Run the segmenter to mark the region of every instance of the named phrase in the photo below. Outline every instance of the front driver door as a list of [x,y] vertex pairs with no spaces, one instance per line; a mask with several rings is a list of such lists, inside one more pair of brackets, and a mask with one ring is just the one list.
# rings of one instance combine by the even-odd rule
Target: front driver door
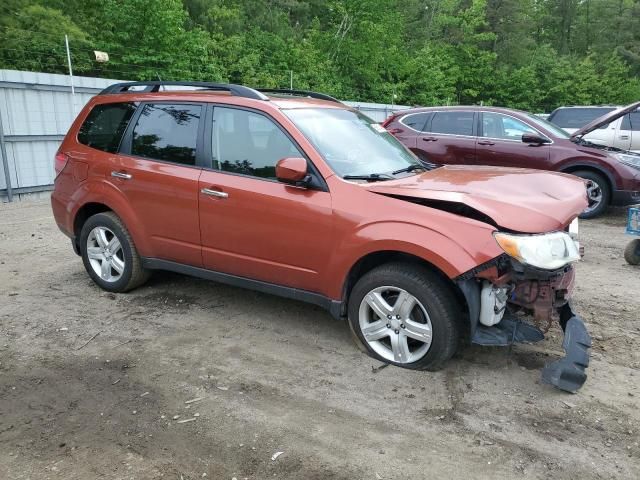
[[484,165],[538,169],[552,169],[549,163],[549,144],[528,144],[522,142],[522,133],[540,133],[530,126],[512,116],[494,112],[481,112],[480,129],[476,150],[478,164]]
[[332,248],[332,214],[330,193],[322,189],[298,188],[279,183],[275,177],[275,166],[278,160],[285,157],[304,157],[299,148],[276,122],[262,113],[243,109],[215,106],[211,128],[211,169],[204,169],[200,179],[200,225],[204,268],[235,275],[310,291],[321,292],[321,278]]

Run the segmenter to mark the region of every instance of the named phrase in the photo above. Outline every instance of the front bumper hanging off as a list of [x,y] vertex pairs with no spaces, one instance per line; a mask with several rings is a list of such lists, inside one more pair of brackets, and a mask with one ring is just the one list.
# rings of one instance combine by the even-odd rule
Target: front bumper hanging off
[[542,380],[562,390],[574,393],[584,385],[587,377],[585,370],[589,364],[589,349],[592,345],[590,336],[581,317],[574,313],[570,305],[566,304],[560,312],[561,317],[560,322],[564,330],[563,348],[566,354],[564,358],[548,364],[542,369]]
[[[582,318],[573,311],[569,299],[573,289],[574,272],[571,266],[556,272],[547,272],[531,269],[520,264],[502,258],[459,277],[457,283],[464,295],[469,308],[470,330],[469,334],[471,343],[482,345],[505,346],[522,342],[533,343],[544,339],[544,332],[537,326],[546,323],[548,328],[552,321],[557,321],[564,332],[563,348],[566,356],[548,364],[542,369],[542,381],[565,391],[574,393],[584,385],[587,375],[585,370],[589,364],[589,351],[591,340]],[[481,304],[480,292],[482,281],[488,281],[501,286],[509,286],[511,292],[507,308],[500,322],[492,326],[483,325],[479,320]],[[524,313],[533,318],[536,325],[526,322],[516,312]]]

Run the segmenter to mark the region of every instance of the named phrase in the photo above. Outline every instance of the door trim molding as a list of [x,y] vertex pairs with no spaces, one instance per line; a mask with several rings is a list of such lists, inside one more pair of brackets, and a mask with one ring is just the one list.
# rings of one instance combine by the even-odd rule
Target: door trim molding
[[213,281],[229,285],[300,301],[322,307],[326,310],[336,319],[342,318],[343,302],[339,300],[334,300],[318,293],[248,278],[165,260],[154,258],[142,257],[142,267],[153,270],[165,270]]

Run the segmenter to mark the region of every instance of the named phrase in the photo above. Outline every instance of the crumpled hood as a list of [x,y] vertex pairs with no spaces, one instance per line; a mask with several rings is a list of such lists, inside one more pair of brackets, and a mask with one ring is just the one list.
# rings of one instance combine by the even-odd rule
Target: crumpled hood
[[525,169],[489,167],[446,166],[425,173],[394,180],[369,184],[365,188],[374,193],[397,197],[407,197],[411,199],[430,201],[465,205],[489,217],[499,227],[513,231],[525,233],[542,233],[562,229],[588,206],[584,181],[574,176],[559,173]]

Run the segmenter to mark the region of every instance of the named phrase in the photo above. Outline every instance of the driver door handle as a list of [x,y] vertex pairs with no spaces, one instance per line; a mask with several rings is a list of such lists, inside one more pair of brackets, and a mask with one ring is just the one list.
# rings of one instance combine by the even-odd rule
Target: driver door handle
[[495,142],[487,141],[478,141],[478,144],[481,145],[486,145],[488,146],[495,145]]
[[132,179],[132,175],[125,172],[119,171],[112,171],[111,174],[112,177],[119,178],[123,179],[128,180]]
[[426,142],[437,141],[438,139],[434,137],[423,137],[422,140]]
[[220,198],[228,198],[228,193],[217,190],[209,189],[211,188],[203,188],[201,191],[203,194]]

